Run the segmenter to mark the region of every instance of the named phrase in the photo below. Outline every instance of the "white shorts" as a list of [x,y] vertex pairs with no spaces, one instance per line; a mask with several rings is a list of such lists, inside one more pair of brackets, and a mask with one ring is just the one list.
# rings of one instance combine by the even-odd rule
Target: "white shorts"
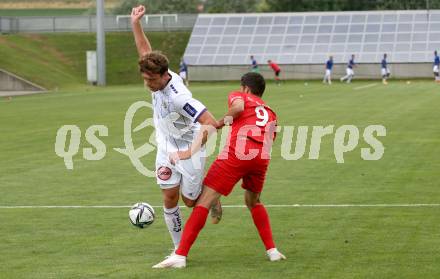
[[346,70],[346,74],[349,75],[354,75],[354,73],[353,69],[347,68]]
[[169,160],[169,154],[158,149],[156,159],[156,173],[157,183],[161,189],[169,189],[180,185],[180,192],[187,198],[193,200],[197,199],[201,192],[206,158],[206,154],[204,150],[199,151],[197,154],[193,155],[191,159],[178,161],[176,165],[172,165]]
[[183,71],[179,73],[179,76],[184,80],[186,80],[187,76],[187,72],[185,71]]
[[388,75],[390,72],[391,71],[387,68],[381,68],[381,75],[384,76]]
[[327,69],[326,68],[325,76],[330,76],[331,74],[331,70]]
[[435,65],[433,68],[433,72],[435,73],[439,73],[439,66]]

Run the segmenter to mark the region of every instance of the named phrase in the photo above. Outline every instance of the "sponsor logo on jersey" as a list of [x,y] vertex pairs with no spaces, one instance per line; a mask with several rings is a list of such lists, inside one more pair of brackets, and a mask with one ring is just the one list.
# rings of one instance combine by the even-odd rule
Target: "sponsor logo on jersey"
[[161,167],[159,167],[157,171],[157,177],[160,179],[165,181],[170,179],[170,178],[172,174],[172,170],[170,168],[163,166]]
[[197,111],[195,108],[188,103],[186,103],[183,108],[191,117],[194,117],[196,115]]
[[170,86],[170,88],[171,88],[173,92],[177,94],[178,92],[174,86],[173,85],[172,83]]

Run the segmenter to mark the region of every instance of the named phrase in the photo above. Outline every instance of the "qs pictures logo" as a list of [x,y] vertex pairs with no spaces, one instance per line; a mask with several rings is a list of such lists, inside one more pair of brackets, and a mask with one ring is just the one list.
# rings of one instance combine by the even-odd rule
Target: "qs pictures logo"
[[[319,160],[323,137],[333,137],[330,141],[336,163],[345,163],[344,155],[351,152],[359,152],[362,160],[369,161],[376,161],[382,158],[385,151],[385,147],[380,138],[385,137],[387,133],[385,126],[375,124],[359,128],[354,125],[343,125],[339,127],[334,125],[322,126],[276,126],[277,134],[283,134],[276,137],[281,140],[279,156],[287,161],[298,160],[306,156],[310,160]],[[164,144],[170,139],[183,139],[191,130],[191,126],[183,126],[179,119],[183,116],[173,112],[155,121],[149,117],[136,127],[133,122],[138,111],[142,109],[153,110],[153,106],[145,101],[139,101],[132,104],[128,109],[125,115],[123,141],[125,146],[113,150],[127,156],[138,172],[147,177],[156,177],[156,171],[148,169],[142,162],[142,158],[157,149],[156,134],[152,133],[146,137],[147,141],[140,146],[136,147],[132,139],[132,134],[153,126],[163,136],[157,140]],[[79,127],[75,125],[64,125],[57,132],[55,144],[55,153],[62,158],[67,169],[74,170],[74,164],[73,158],[79,153],[82,133]],[[84,134],[86,141],[93,147],[85,147],[82,151],[82,157],[86,160],[100,160],[104,158],[107,152],[106,144],[99,137],[107,137],[109,132],[107,127],[103,125],[91,125]],[[221,151],[223,146],[231,144],[227,142],[228,134],[228,128],[223,128],[220,133],[214,132],[210,137],[204,147],[206,152],[203,156],[211,156],[217,148],[217,137],[220,136],[220,143],[219,154],[229,154]],[[244,125],[237,134],[244,135],[251,133],[255,136],[262,132],[257,126],[264,124],[259,121],[254,125]],[[242,153],[237,154],[240,148],[246,146],[237,142],[241,137],[237,137],[236,154],[240,160],[251,160],[248,155],[240,157]],[[197,156],[193,156],[192,164],[195,169],[203,168]],[[185,175],[191,177],[178,163],[174,165]],[[265,120],[264,114],[256,111],[258,119]],[[215,127],[206,127],[202,126],[199,130],[207,130]],[[269,155],[271,152],[272,141],[268,145]],[[326,148],[331,148],[327,139]],[[360,143],[364,146],[358,149]],[[294,133],[296,129],[296,142]]]
[[[132,104],[127,111],[124,120],[124,133],[123,140],[126,147],[118,148],[114,148],[114,150],[128,157],[138,172],[145,176],[152,177],[156,177],[155,170],[151,170],[144,166],[141,159],[156,149],[156,144],[154,131],[149,137],[148,142],[136,148],[133,143],[132,134],[140,131],[148,127],[154,127],[154,122],[152,118],[147,119],[135,127],[133,127],[133,120],[136,114],[142,108],[154,109],[150,103],[143,101],[139,101]],[[73,157],[78,154],[80,146],[81,136],[81,131],[79,127],[75,125],[63,125],[57,132],[55,144],[55,152],[59,157],[63,158],[66,168],[70,170],[74,169]],[[108,136],[108,128],[103,125],[92,125],[85,131],[85,138],[88,143],[96,149],[94,152],[92,147],[83,148],[83,158],[86,160],[100,160],[104,158],[107,152],[106,144],[98,138]],[[70,133],[70,140],[67,139]]]

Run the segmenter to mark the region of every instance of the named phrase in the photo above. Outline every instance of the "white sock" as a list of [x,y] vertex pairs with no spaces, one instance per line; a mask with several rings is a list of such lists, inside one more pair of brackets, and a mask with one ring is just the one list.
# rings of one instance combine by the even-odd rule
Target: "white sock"
[[176,207],[168,209],[164,207],[164,216],[165,222],[170,233],[175,249],[177,249],[179,245],[181,239],[182,231],[182,220],[180,208],[181,207],[177,206]]

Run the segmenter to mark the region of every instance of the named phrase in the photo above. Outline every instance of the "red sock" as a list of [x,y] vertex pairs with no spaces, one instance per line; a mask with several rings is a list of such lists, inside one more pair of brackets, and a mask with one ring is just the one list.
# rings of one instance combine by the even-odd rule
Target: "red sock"
[[263,204],[258,204],[253,208],[252,208],[251,212],[254,223],[258,230],[260,236],[265,246],[266,250],[268,250],[275,247],[272,234],[269,217],[267,212]]
[[196,206],[193,210],[189,218],[184,227],[181,241],[178,248],[175,253],[183,256],[187,256],[191,247],[196,239],[199,233],[205,225],[209,211],[208,209],[202,206]]

